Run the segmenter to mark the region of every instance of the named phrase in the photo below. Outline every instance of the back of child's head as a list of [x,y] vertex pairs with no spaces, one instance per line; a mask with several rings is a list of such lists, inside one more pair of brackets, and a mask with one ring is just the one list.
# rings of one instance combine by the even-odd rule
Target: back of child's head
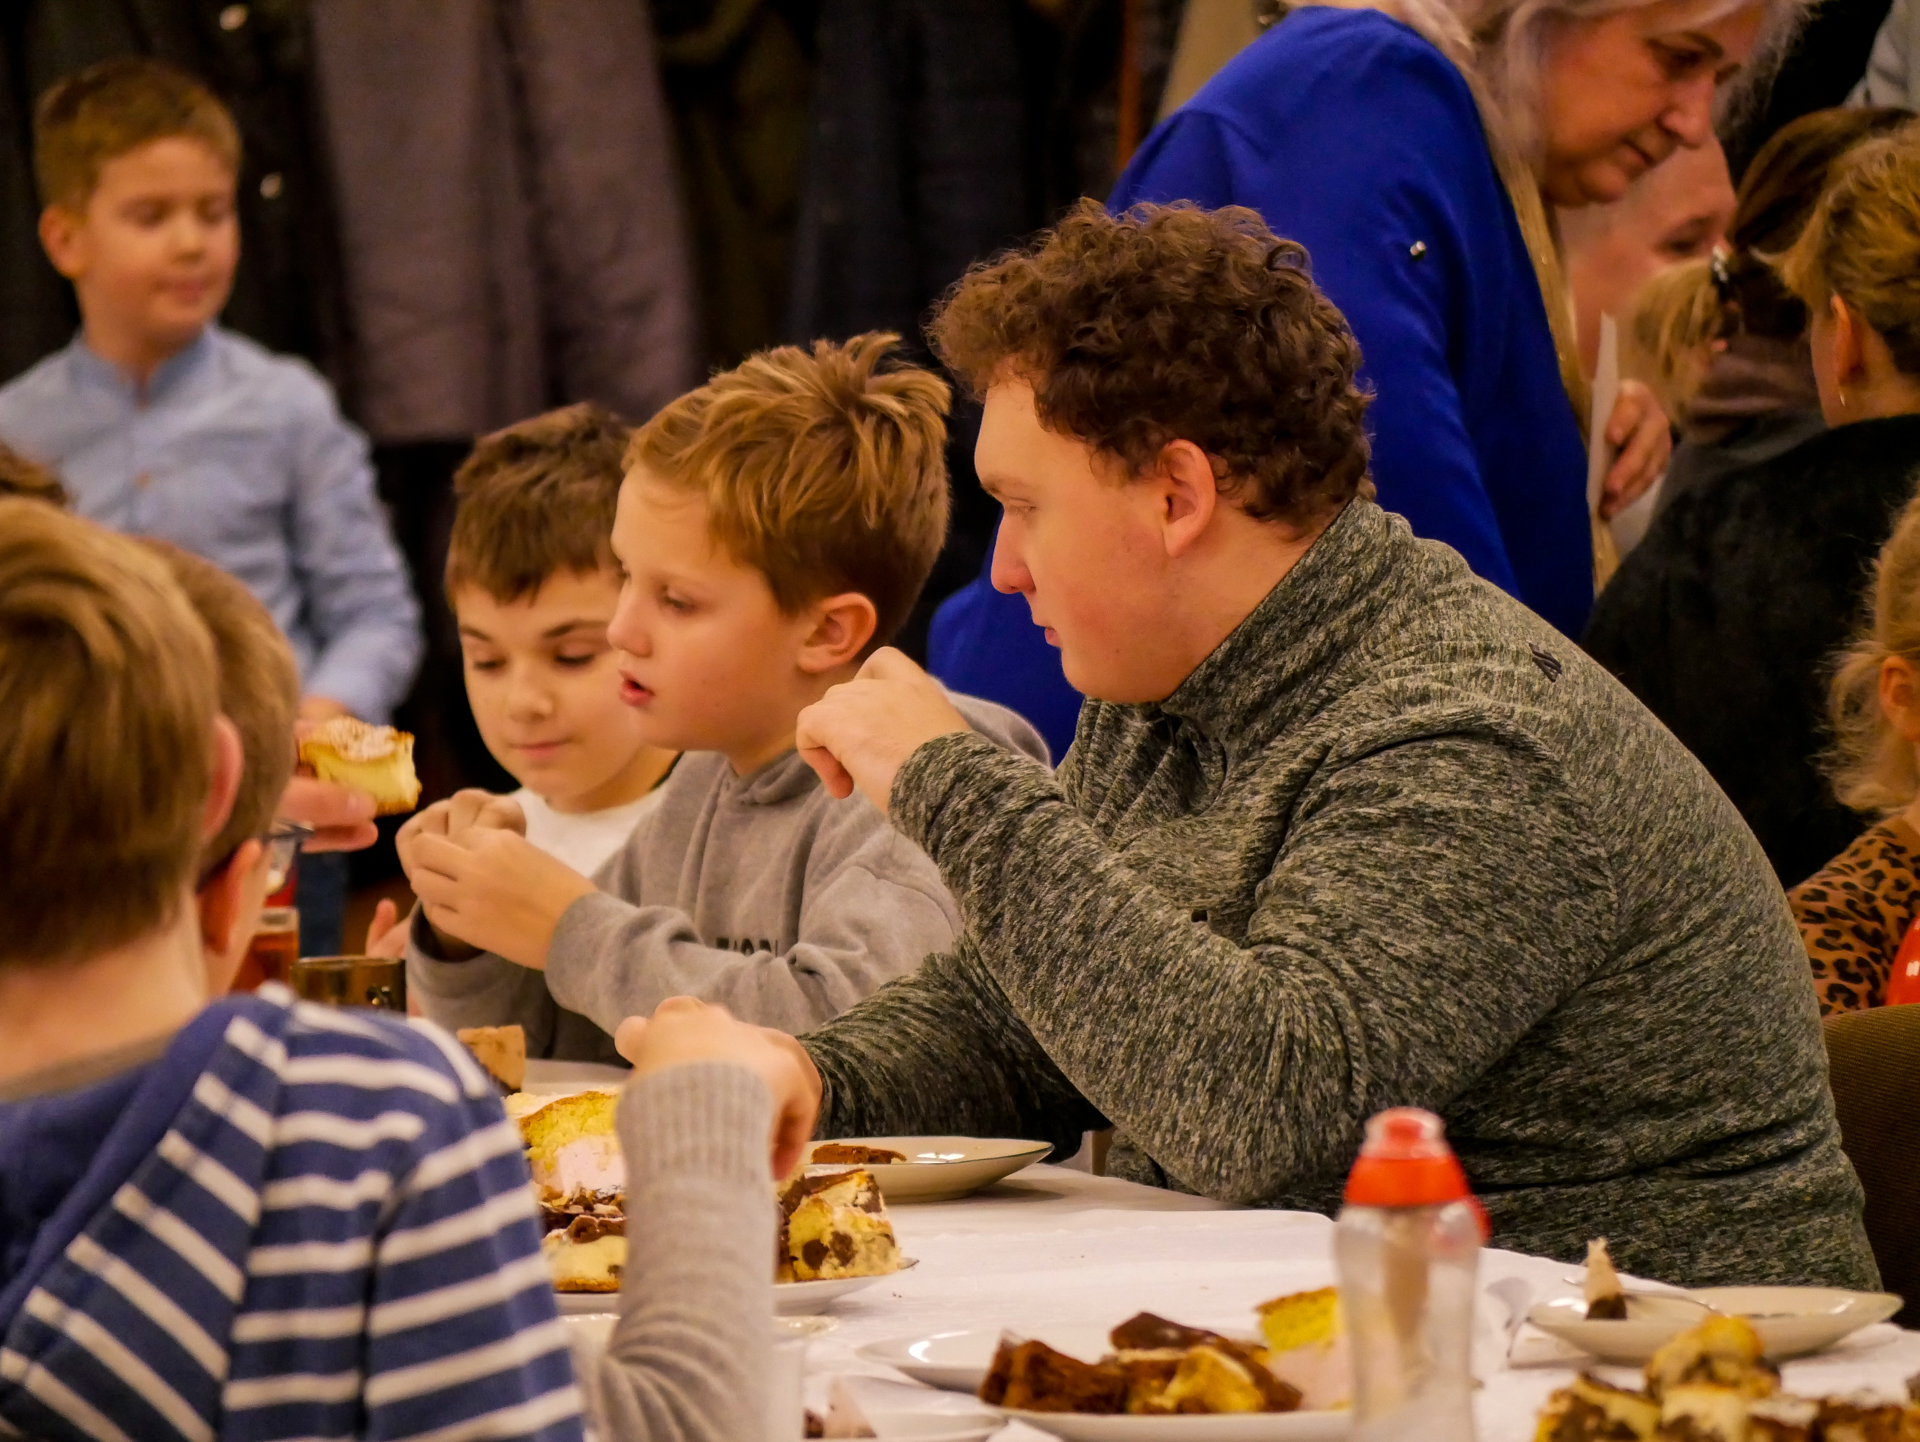
[[157,554],[211,635],[219,673],[219,709],[235,726],[242,744],[243,768],[227,822],[202,851],[203,867],[223,862],[247,839],[265,834],[271,826],[294,765],[293,727],[300,695],[299,672],[291,648],[266,609],[240,581],[214,564],[164,541],[144,538],[140,543]]
[[1833,744],[1824,761],[1836,795],[1845,806],[1866,813],[1889,813],[1906,807],[1920,791],[1920,775],[1913,744],[1904,739],[1883,711],[1879,697],[1883,663],[1896,656],[1920,669],[1920,499],[1908,502],[1877,559],[1866,627],[1839,657],[1829,690],[1828,709]]
[[1833,296],[1841,297],[1885,343],[1899,372],[1920,376],[1920,123],[1911,123],[1895,132],[1858,145],[1836,166],[1797,242],[1780,263],[1781,278],[1808,307],[1824,308]]
[[52,471],[0,441],[0,497],[15,497],[44,502],[64,509],[70,502],[64,487]]
[[1750,162],[1739,187],[1736,207],[1724,247],[1713,256],[1682,262],[1661,273],[1636,296],[1627,330],[1629,372],[1653,386],[1669,414],[1681,418],[1703,374],[1712,343],[1738,332],[1791,342],[1804,334],[1808,320],[1805,304],[1783,283],[1773,262],[1798,240],[1833,167],[1857,145],[1906,125],[1914,113],[1896,106],[1823,109],[1795,119],[1771,137]]
[[159,558],[136,542],[42,503],[0,497],[0,818],[1,963],[36,965],[81,959],[133,941],[170,921],[195,876],[209,791],[218,670],[209,632]]
[[712,538],[731,555],[765,575],[778,606],[789,615],[828,595],[858,592],[874,603],[878,622],[868,650],[884,645],[907,619],[945,539],[949,502],[945,449],[949,386],[931,371],[905,364],[886,364],[899,336],[870,332],[842,344],[816,340],[811,350],[788,346],[762,352],[677,399],[636,431],[627,459],[661,481],[704,497]]
[[184,138],[202,142],[237,176],[241,151],[240,135],[230,113],[208,88],[186,72],[161,60],[125,55],[101,62],[49,86],[39,100],[34,125],[34,169],[42,203],[83,212],[106,164],[146,144],[163,139]]
[[445,571],[445,587],[450,598],[462,587],[478,586],[503,605],[528,597],[555,573],[614,572],[610,540],[631,430],[596,404],[582,403],[536,416],[480,439],[455,476],[456,508]]

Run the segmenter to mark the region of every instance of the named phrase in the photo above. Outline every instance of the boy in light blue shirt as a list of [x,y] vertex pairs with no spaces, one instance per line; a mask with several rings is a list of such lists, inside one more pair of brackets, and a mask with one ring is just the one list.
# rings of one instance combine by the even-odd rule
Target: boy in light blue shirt
[[44,207],[39,230],[49,259],[74,286],[84,325],[73,342],[0,390],[0,439],[58,471],[79,513],[123,531],[164,538],[232,572],[261,600],[294,647],[302,680],[301,715],[313,720],[343,714],[384,722],[412,679],[422,648],[417,601],[374,492],[367,442],[341,416],[329,386],[302,361],[276,355],[214,323],[228,296],[240,245],[234,202],[240,139],[226,108],[194,79],[157,61],[125,58],[108,61],[57,84],[43,98],[35,119],[35,167]]

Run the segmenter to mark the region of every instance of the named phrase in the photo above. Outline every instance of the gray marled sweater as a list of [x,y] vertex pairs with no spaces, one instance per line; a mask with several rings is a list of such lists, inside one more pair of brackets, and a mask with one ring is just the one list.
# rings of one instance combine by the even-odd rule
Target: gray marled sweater
[[1355,501],[1253,613],[1160,705],[1087,704],[1058,777],[965,732],[926,743],[895,778],[891,816],[936,862],[966,922],[959,945],[804,1039],[830,1089],[822,1133],[1030,1135],[1064,1144],[1111,1119],[1119,1174],[1242,1203],[1333,1210],[1367,1116],[1395,1103],[1436,1109],[1490,1215],[1494,1244],[1571,1260],[1602,1234],[1625,1269],[1678,1282],[1875,1282],[1856,1179],[1841,1150],[1806,959],[1781,891],[1752,835],[1706,773],[1632,697],[1563,636],[1369,501]]

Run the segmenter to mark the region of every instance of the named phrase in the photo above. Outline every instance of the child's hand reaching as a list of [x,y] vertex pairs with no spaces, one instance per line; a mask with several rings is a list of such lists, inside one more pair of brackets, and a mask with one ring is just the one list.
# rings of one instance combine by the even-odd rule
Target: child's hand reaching
[[405,955],[412,918],[412,911],[404,918],[399,917],[396,904],[391,899],[382,899],[378,903],[369,927],[363,954],[368,956],[396,959]]
[[776,1180],[792,1174],[815,1128],[822,1091],[819,1074],[802,1046],[790,1035],[738,1021],[722,1006],[676,996],[661,1003],[651,1019],[635,1016],[622,1021],[614,1034],[616,1047],[633,1065],[636,1078],[679,1065],[712,1061],[744,1066],[765,1082],[773,1102],[774,1120],[770,1143],[771,1171]]

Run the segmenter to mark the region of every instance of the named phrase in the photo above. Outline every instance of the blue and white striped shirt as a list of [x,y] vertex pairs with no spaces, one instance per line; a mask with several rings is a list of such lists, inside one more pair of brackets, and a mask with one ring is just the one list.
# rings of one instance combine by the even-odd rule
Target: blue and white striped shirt
[[[544,1264],[521,1142],[490,1081],[453,1038],[429,1025],[299,1003],[281,987],[209,1006],[145,1074],[80,1182],[38,1234],[24,1269],[0,1283],[0,1436],[241,1442],[300,1438],[579,1439],[582,1407]],[[0,1157],[0,1169],[32,1166],[31,1156]]]

